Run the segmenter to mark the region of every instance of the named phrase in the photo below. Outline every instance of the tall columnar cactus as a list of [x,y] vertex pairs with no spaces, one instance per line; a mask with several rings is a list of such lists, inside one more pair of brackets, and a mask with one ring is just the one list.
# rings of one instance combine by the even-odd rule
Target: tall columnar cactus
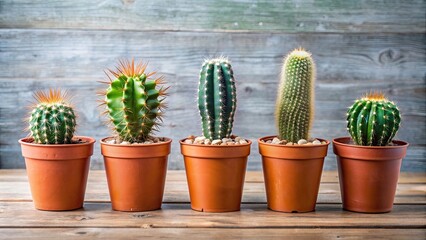
[[198,107],[201,115],[203,134],[205,138],[212,139],[216,139],[229,138],[231,134],[233,125],[233,121],[236,108],[236,91],[232,68],[230,63],[226,58],[220,57],[221,58],[209,59],[203,63],[200,73],[198,96]]
[[355,102],[349,109],[347,113],[347,129],[355,143],[359,145],[374,146],[384,146],[390,143],[397,132],[401,121],[400,113],[396,105],[392,102],[386,99],[382,93],[370,93]]
[[279,132],[279,138],[293,142],[296,142],[301,139],[309,139],[309,131],[312,124],[314,112],[314,92],[315,70],[315,65],[310,53],[302,49],[296,49],[286,56],[282,69],[281,79],[279,87],[275,113],[276,117],[276,122]]
[[33,138],[35,143],[42,144],[61,144],[70,143],[74,134],[76,125],[76,117],[72,108],[68,102],[68,98],[66,92],[64,93],[59,90],[54,90],[50,89],[49,92],[38,91],[33,95],[37,102],[32,111],[29,120],[29,129]]
[[109,85],[105,94],[105,99],[103,103],[106,105],[106,111],[119,137],[122,141],[135,142],[142,142],[146,141],[152,131],[159,125],[164,107],[164,102],[167,88],[157,87],[163,84],[164,80],[162,76],[158,78],[151,78],[156,72],[146,73],[147,64],[141,62],[136,64],[133,58],[131,61],[125,60],[120,61],[116,71],[108,70],[113,76],[112,78],[107,74],[110,80]]

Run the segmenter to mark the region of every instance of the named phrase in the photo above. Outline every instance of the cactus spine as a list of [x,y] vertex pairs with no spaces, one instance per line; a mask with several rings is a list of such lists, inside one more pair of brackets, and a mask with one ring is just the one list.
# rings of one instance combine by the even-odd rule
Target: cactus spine
[[309,139],[309,131],[312,124],[314,112],[314,92],[315,70],[315,65],[310,53],[309,53],[302,49],[296,49],[286,56],[282,69],[281,79],[279,87],[275,113],[276,117],[276,122],[279,132],[279,138],[293,142],[296,142],[301,139]]
[[108,70],[113,76],[108,83],[109,85],[105,94],[105,99],[103,103],[106,105],[106,111],[119,137],[122,141],[135,142],[145,142],[153,130],[157,130],[156,128],[161,120],[162,114],[164,107],[164,102],[167,88],[156,88],[164,83],[163,77],[151,79],[155,72],[147,73],[146,70],[147,64],[139,63],[136,65],[134,59],[131,61],[126,60],[120,61],[116,71]]
[[59,90],[54,90],[50,89],[49,92],[40,91],[35,93],[34,98],[38,101],[31,113],[29,120],[29,129],[33,138],[35,143],[42,144],[60,144],[71,143],[71,141],[75,131],[76,119],[73,109],[67,101],[68,98],[66,92],[64,93]]
[[386,99],[383,94],[377,93],[371,93],[356,101],[349,109],[347,113],[347,129],[355,143],[359,145],[374,146],[385,146],[389,144],[398,131],[401,120],[399,111],[396,105],[392,102]]
[[233,125],[233,121],[236,108],[236,95],[235,80],[230,62],[225,58],[221,57],[219,58],[206,60],[203,64],[200,73],[198,95],[198,107],[201,115],[203,134],[205,138],[212,139],[216,139],[229,138],[231,134]]

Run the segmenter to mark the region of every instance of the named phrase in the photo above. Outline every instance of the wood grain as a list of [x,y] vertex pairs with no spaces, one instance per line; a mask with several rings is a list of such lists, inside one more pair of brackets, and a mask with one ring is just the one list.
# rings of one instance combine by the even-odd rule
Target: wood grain
[[409,0],[405,1],[389,0],[334,1],[330,0],[312,1],[293,0],[289,1],[242,0],[236,1],[221,0],[200,2],[196,0],[137,1],[127,0],[120,1],[108,0],[99,0],[87,2],[83,0],[71,1],[38,0],[34,1],[22,0],[1,0],[0,28],[44,28],[67,29],[99,29],[108,30],[115,29],[119,30],[172,31],[258,31],[269,32],[273,31],[298,32],[361,32],[365,33],[424,32],[426,25],[424,11],[426,4],[421,0]]
[[240,213],[204,213],[191,210],[189,204],[162,204],[162,210],[148,212],[132,213],[111,211],[110,203],[85,203],[84,209],[72,211],[59,212],[33,211],[33,202],[2,202],[0,208],[0,227],[4,228],[16,226],[25,227],[64,227],[68,226],[81,227],[128,227],[155,228],[223,228],[229,227],[238,228],[284,228],[348,227],[355,226],[359,228],[375,227],[400,228],[426,228],[426,205],[396,205],[391,213],[385,214],[365,214],[343,211],[340,204],[330,204],[318,205],[315,212],[296,214],[276,212],[267,209],[265,204],[243,204]]
[[[129,38],[127,31],[32,30],[0,29],[0,92],[2,100],[0,107],[0,168],[25,167],[16,139],[26,135],[21,131],[26,125],[16,120],[24,118],[32,90],[59,86],[71,90],[76,96],[76,105],[79,116],[78,134],[92,136],[98,139],[111,134],[100,119],[96,103],[95,91],[104,87],[96,82],[105,78],[102,70],[113,65],[118,57],[133,55],[150,61],[150,67],[165,75],[171,87],[168,103],[170,107],[166,114],[165,123],[159,134],[174,139],[169,169],[183,169],[183,163],[178,144],[178,140],[190,134],[198,134],[200,130],[195,98],[200,60],[207,56],[225,53],[233,60],[235,73],[237,77],[238,103],[234,133],[252,140],[262,136],[274,134],[275,130],[273,113],[276,89],[282,55],[295,47],[302,45],[311,50],[317,60],[318,78],[316,86],[316,113],[312,135],[330,140],[335,137],[346,135],[344,116],[346,107],[365,92],[374,89],[381,89],[393,100],[397,102],[402,111],[404,120],[398,138],[408,141],[411,145],[403,164],[403,171],[423,171],[426,167],[425,159],[426,131],[426,110],[424,78],[426,50],[425,46],[426,38],[424,34],[378,34],[317,34],[314,38],[307,34],[257,33],[166,32],[133,32]],[[252,170],[260,169],[260,158],[255,142],[247,167]],[[98,170],[103,167],[97,143],[91,167]],[[324,169],[336,169],[335,159],[330,148]]]
[[[2,169],[0,176],[0,201],[7,201],[11,202],[22,201],[30,202],[31,198],[28,181],[24,171],[20,170],[16,171],[4,172]],[[426,182],[426,178],[425,174],[403,173],[398,184],[395,200],[395,204],[426,204],[426,186],[422,183]],[[165,192],[163,201],[166,203],[189,203],[190,201],[186,179],[184,171],[168,171],[165,188]],[[85,198],[85,202],[109,202],[110,200],[106,178],[104,171],[90,171]],[[266,203],[266,196],[262,172],[248,172],[245,183],[243,193],[243,203]],[[324,172],[320,187],[318,199],[318,204],[337,204],[341,203],[341,199],[337,173],[333,172]]]
[[[416,198],[415,194],[425,197],[426,174],[422,173],[402,173],[399,186],[411,186],[407,194],[399,189],[396,197],[406,197],[404,201],[395,205],[392,212],[385,214],[363,214],[341,210],[341,204],[329,203],[317,204],[316,212],[304,213],[281,213],[268,210],[265,201],[243,203],[241,211],[228,213],[207,213],[192,211],[188,203],[180,200],[187,197],[187,192],[184,171],[169,171],[166,184],[166,198],[172,196],[167,194],[171,193],[177,196],[168,203],[164,203],[161,210],[145,212],[120,212],[112,211],[109,201],[85,202],[84,208],[73,211],[53,212],[35,210],[29,198],[19,199],[28,193],[28,188],[22,187],[24,183],[28,185],[25,170],[0,170],[0,239],[75,239],[132,239],[136,238],[161,239],[279,239],[284,237],[295,239],[424,239],[426,232],[426,205],[424,201],[413,202]],[[87,190],[94,199],[104,199],[107,189],[104,171],[90,171]],[[250,200],[261,198],[264,194],[262,172],[247,172],[245,193],[251,195]],[[337,182],[337,173],[332,171],[323,173],[320,195],[326,195]],[[9,196],[10,200],[3,197]],[[14,189],[14,195],[10,190]]]
[[46,229],[34,228],[1,228],[0,234],[0,238],[4,240],[16,239],[16,235],[25,239],[77,239],[83,240],[100,239],[135,239],[139,238],[146,239],[188,239],[193,238],[202,240],[207,239],[219,240],[228,239],[234,239],[257,240],[261,238],[262,240],[277,239],[288,239],[311,240],[314,238],[318,240],[341,239],[366,239],[389,240],[423,240],[426,233],[426,229],[376,229],[362,228],[348,229],[344,228],[298,229],[279,229],[275,228],[271,229],[266,228],[258,229],[222,229],[200,228],[193,229],[183,228],[74,228],[50,228]]

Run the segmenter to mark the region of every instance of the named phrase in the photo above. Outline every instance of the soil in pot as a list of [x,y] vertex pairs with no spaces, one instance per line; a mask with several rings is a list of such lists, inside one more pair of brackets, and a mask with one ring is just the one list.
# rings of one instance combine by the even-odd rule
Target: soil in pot
[[239,211],[241,203],[245,175],[247,163],[247,158],[250,153],[250,149],[251,141],[245,140],[238,144],[226,145],[209,145],[199,144],[185,143],[186,138],[180,141],[181,147],[181,151],[184,157],[187,178],[191,202],[191,207],[193,210],[207,212],[224,212]]
[[324,160],[327,153],[329,142],[322,139],[318,139],[321,144],[315,145],[311,144],[297,145],[273,144],[274,135],[258,139],[259,147],[259,151],[262,156],[262,160],[268,206],[269,209],[276,211],[293,213],[314,211],[318,194]]
[[25,138],[19,140],[25,160],[27,173],[34,203],[36,209],[53,211],[70,210],[81,208],[83,204],[90,162],[90,158],[93,153],[93,147],[95,140],[89,137],[77,136],[74,144],[34,144],[32,138]]
[[165,138],[161,141],[155,143],[135,144],[117,144],[105,142],[110,138],[106,138],[101,140],[101,150],[103,154],[111,201],[113,210],[134,212],[135,211],[148,211],[160,209],[163,197],[167,167],[167,162],[170,151],[171,139]]
[[337,159],[340,185],[343,208],[350,211],[368,213],[384,213],[392,210],[402,159],[406,154],[408,143],[401,141],[392,141],[392,146],[361,146],[353,144],[350,137],[345,137],[341,138],[337,138],[333,140],[333,149]]

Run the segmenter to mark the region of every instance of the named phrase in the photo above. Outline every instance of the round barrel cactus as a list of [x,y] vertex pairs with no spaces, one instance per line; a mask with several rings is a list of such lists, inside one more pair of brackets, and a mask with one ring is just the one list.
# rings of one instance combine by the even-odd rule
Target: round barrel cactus
[[35,143],[42,144],[60,144],[71,143],[71,141],[75,131],[76,119],[73,109],[68,102],[68,98],[66,92],[61,92],[61,90],[53,90],[51,89],[47,92],[39,91],[34,94],[34,97],[37,101],[29,119],[29,129],[33,138]]
[[153,77],[156,72],[146,72],[147,64],[140,62],[136,64],[133,58],[131,61],[125,60],[121,60],[115,71],[109,70],[113,77],[110,77],[107,73],[110,79],[105,95],[104,103],[106,106],[106,111],[113,126],[120,139],[120,140],[132,143],[136,142],[139,143],[146,141],[162,120],[162,113],[165,106],[164,103],[167,88],[158,87],[165,83],[162,76],[157,78]]
[[349,109],[347,113],[347,128],[353,140],[357,145],[374,146],[385,146],[389,144],[396,134],[399,128],[401,120],[400,113],[395,103],[386,99],[382,93],[370,93],[364,97],[355,101],[355,102]]

